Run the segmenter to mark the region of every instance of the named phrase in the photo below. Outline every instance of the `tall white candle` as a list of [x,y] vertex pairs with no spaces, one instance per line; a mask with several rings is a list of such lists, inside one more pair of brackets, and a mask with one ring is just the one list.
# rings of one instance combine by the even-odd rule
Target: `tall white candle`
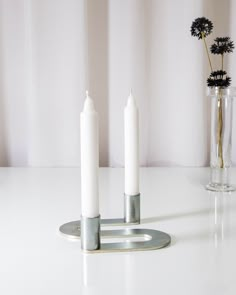
[[99,159],[99,155],[98,122],[98,115],[95,110],[93,100],[89,96],[87,91],[86,94],[86,99],[84,104],[84,108],[80,116],[81,132],[81,191],[82,211],[81,209],[82,216],[91,218],[99,216],[99,199],[98,176]]
[[124,112],[124,122],[125,144],[125,194],[133,195],[139,194],[139,119],[138,110],[135,103],[132,93],[130,93],[128,100],[127,105]]

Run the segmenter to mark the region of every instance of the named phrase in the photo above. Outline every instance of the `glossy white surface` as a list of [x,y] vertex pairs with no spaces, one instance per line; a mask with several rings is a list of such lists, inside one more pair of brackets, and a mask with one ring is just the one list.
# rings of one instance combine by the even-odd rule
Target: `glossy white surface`
[[[202,185],[208,182],[209,170],[205,168],[141,168],[142,225],[136,227],[156,229],[172,234],[172,246],[161,250],[145,252],[87,255],[81,253],[80,242],[69,241],[59,235],[58,228],[62,223],[78,219],[80,215],[80,170],[75,168],[54,169],[42,168],[23,169],[19,168],[0,168],[0,294],[9,295],[50,295],[81,295],[139,295],[143,294],[220,295],[236,294],[235,266],[236,262],[236,193],[215,194],[207,192]],[[101,213],[103,217],[120,217],[123,213],[123,169],[100,168],[101,192]],[[236,170],[233,170],[232,178],[236,184]]]

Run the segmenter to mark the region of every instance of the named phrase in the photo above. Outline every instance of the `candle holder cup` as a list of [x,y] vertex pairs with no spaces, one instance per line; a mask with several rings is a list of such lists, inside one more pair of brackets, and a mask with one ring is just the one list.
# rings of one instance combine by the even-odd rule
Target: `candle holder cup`
[[100,214],[98,217],[90,218],[82,216],[81,217],[81,249],[87,251],[92,251],[100,249]]
[[140,222],[140,194],[134,195],[132,195],[124,194],[124,223],[127,224],[139,224]]

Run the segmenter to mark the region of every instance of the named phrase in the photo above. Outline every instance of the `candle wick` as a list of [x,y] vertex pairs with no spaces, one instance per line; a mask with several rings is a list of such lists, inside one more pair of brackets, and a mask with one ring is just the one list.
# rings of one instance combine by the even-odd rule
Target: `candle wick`
[[94,112],[94,110],[95,112],[94,103],[90,96],[87,95],[86,99],[85,100],[84,105],[83,112]]
[[132,94],[128,97],[127,106],[128,107],[135,107],[136,109],[136,103],[134,97],[133,98]]

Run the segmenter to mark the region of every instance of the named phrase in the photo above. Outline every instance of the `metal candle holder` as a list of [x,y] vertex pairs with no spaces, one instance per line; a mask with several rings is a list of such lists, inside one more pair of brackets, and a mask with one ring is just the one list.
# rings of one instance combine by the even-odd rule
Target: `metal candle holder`
[[[100,221],[100,225],[103,226],[123,226],[140,224],[140,194],[134,195],[130,195],[124,194],[124,218],[105,219],[101,219]],[[74,221],[63,224],[59,229],[62,234],[70,238],[76,239],[80,238],[81,224],[81,220],[76,220],[78,221]],[[102,234],[103,236],[103,231]]]
[[[112,230],[101,231],[101,236],[104,238],[126,238],[126,241],[122,242],[110,243],[101,243],[100,238],[100,216],[93,218],[89,218],[82,216],[81,219],[81,248],[84,252],[91,253],[119,252],[130,251],[139,251],[160,249],[169,245],[171,241],[170,235],[156,230],[144,229],[134,229]],[[127,240],[133,237],[137,237],[147,239],[144,241],[134,242]]]
[[[169,245],[171,241],[171,237],[167,234],[160,231],[148,229],[133,229],[111,230],[101,230],[100,226],[123,226],[140,224],[140,194],[136,195],[130,195],[124,194],[124,218],[114,219],[101,219],[100,215],[96,217],[92,218],[81,216],[81,221],[75,221],[64,224],[59,229],[62,234],[69,238],[78,239],[81,237],[81,249],[86,252],[94,253],[133,251],[139,251],[160,249]],[[101,238],[125,238],[125,242],[101,243]],[[143,241],[132,241],[131,238],[139,238]]]

